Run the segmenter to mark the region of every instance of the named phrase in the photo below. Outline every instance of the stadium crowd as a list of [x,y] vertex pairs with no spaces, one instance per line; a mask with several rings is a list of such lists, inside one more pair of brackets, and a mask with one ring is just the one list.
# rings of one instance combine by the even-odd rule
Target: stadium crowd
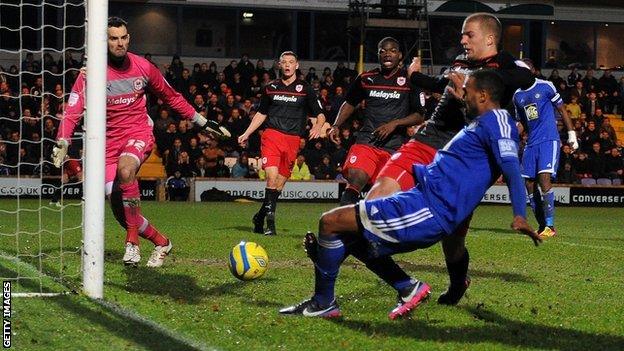
[[[170,182],[180,184],[188,177],[264,178],[263,172],[253,160],[260,156],[260,137],[262,129],[252,135],[246,148],[241,148],[235,141],[246,129],[257,110],[262,88],[281,74],[275,61],[267,66],[261,58],[253,64],[247,54],[220,69],[215,62],[185,65],[177,55],[161,69],[167,81],[191,103],[197,111],[209,119],[217,121],[231,131],[232,138],[219,140],[201,132],[188,121],[182,119],[165,106],[161,100],[153,98],[148,102],[149,114],[153,121],[158,153],[162,158]],[[84,61],[84,56],[77,58],[75,53],[67,52],[62,56],[55,59],[52,54],[46,52],[41,63],[29,52],[20,66],[0,67],[0,175],[24,175],[53,174],[57,171],[47,161],[40,166],[40,159],[49,160],[59,121],[67,104],[68,93]],[[607,115],[620,114],[624,111],[624,77],[618,81],[606,69],[598,79],[593,68],[582,73],[575,69],[566,77],[560,76],[555,68],[548,77],[539,76],[552,82],[563,98],[570,116],[574,122],[581,149],[574,152],[563,142],[557,182],[574,184],[586,179],[610,179],[615,184],[622,183],[624,167],[622,152],[623,141],[618,139]],[[340,143],[336,145],[325,138],[310,140],[301,137],[298,156],[290,179],[296,180],[327,179],[342,179],[342,165],[360,127],[361,114],[356,112],[340,130]],[[335,119],[340,107],[345,100],[345,92],[358,73],[339,62],[335,68],[325,67],[319,72],[313,67],[298,72],[300,78],[309,82],[317,94],[327,119],[325,133]],[[439,96],[424,92],[426,114],[432,113]],[[565,128],[559,121],[562,140],[567,140]],[[69,154],[79,159],[79,146]],[[146,58],[152,62],[151,55],[145,54]],[[413,126],[407,133],[416,132]]]

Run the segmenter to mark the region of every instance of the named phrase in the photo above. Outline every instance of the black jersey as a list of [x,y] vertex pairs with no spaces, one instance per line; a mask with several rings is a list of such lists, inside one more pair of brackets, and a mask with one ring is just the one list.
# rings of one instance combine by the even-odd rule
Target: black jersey
[[398,149],[407,139],[405,126],[397,128],[385,140],[380,140],[372,133],[376,128],[392,120],[403,118],[414,112],[424,113],[417,94],[413,93],[406,69],[400,69],[388,76],[384,76],[383,72],[377,68],[363,73],[355,79],[346,96],[346,101],[356,107],[361,101],[365,100],[365,107],[363,111],[364,118],[362,127],[357,134],[356,143],[369,145],[384,149],[392,153]]
[[311,85],[304,81],[298,79],[289,85],[285,85],[281,79],[270,82],[263,89],[260,104],[258,111],[268,116],[266,123],[267,127],[292,135],[302,135],[305,130],[308,116],[317,117],[322,111],[322,107]]
[[451,71],[467,74],[480,69],[493,69],[498,71],[505,85],[505,91],[500,105],[504,107],[508,105],[516,89],[530,86],[533,81],[533,76],[523,63],[519,63],[509,54],[505,52],[499,52],[498,54],[484,60],[476,61],[467,60],[464,54],[457,57],[452,66],[441,77],[430,77],[418,72],[410,76],[412,85],[443,94],[431,117],[418,131],[412,138],[437,149],[441,148],[456,134],[464,127],[466,120],[464,104],[453,97],[446,89],[448,85],[452,84],[446,76]]

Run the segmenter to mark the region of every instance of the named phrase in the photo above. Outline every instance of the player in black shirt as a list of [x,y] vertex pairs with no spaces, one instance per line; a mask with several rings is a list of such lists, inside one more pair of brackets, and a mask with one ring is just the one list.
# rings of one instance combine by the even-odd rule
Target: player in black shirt
[[[496,17],[487,13],[476,13],[467,17],[463,24],[461,42],[465,51],[443,77],[430,77],[420,74],[420,61],[416,58],[407,70],[413,86],[444,94],[431,118],[417,132],[416,136],[398,150],[379,173],[376,183],[368,193],[367,198],[375,198],[390,195],[400,190],[407,190],[415,185],[412,168],[414,164],[427,164],[431,163],[437,149],[442,147],[465,126],[465,113],[462,98],[463,89],[450,89],[465,81],[466,74],[472,71],[484,68],[497,70],[504,82],[506,90],[503,103],[509,102],[513,93],[517,88],[530,86],[534,79],[524,63],[518,62],[508,54],[497,51],[502,31],[502,26]],[[457,304],[464,294],[470,282],[467,273],[469,262],[469,256],[464,244],[470,218],[452,234],[446,237],[442,243],[450,279],[449,289],[439,297],[438,302],[444,304]],[[414,291],[411,287],[400,289],[412,279],[394,261],[390,256],[366,257],[365,253],[352,248],[350,253],[365,263],[367,267],[399,292],[399,305],[407,302]],[[313,236],[307,235],[305,241],[308,252],[313,251],[315,240]]]
[[349,183],[341,198],[340,205],[355,204],[359,199],[361,189],[368,184],[374,183],[379,172],[392,155],[407,139],[406,127],[420,123],[423,119],[423,112],[418,100],[418,95],[413,93],[406,69],[398,67],[403,57],[397,40],[391,37],[386,37],[378,43],[378,55],[380,67],[364,73],[358,76],[347,93],[346,100],[341,106],[336,120],[329,133],[329,137],[334,143],[338,143],[340,132],[339,128],[351,115],[361,102],[365,101],[364,118],[363,125],[357,135],[356,142],[350,149],[343,166],[343,172]]
[[[241,146],[245,146],[250,135],[266,121],[267,127],[262,135],[261,142],[262,165],[266,172],[267,182],[264,201],[260,209],[253,217],[254,232],[269,235],[276,235],[275,224],[275,217],[276,203],[287,180],[290,176],[299,146],[300,136],[304,133],[307,122],[309,116],[316,117],[316,123],[310,130],[309,139],[319,138],[325,119],[321,106],[312,87],[306,82],[297,78],[296,72],[299,67],[297,56],[293,51],[286,51],[280,55],[280,67],[282,71],[282,76],[266,85],[263,89],[259,108],[247,130],[239,137],[238,141]],[[267,228],[264,232],[264,224],[266,216]]]

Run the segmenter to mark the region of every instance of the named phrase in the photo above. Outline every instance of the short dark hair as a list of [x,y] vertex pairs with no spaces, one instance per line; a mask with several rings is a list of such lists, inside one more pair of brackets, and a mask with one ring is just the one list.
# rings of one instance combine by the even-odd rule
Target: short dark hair
[[475,86],[477,90],[483,90],[487,92],[490,97],[491,102],[500,103],[504,93],[505,87],[504,83],[502,79],[498,73],[493,70],[489,69],[485,69],[483,70],[479,70],[472,73],[471,76],[475,81]]
[[108,18],[108,26],[109,28],[112,27],[118,28],[123,26],[128,27],[127,21],[119,17],[113,16],[112,16]]
[[295,52],[291,51],[285,51],[281,53],[279,57],[280,61],[284,56],[291,56],[295,57],[295,60],[298,61],[298,56]]
[[378,49],[383,47],[383,45],[387,42],[391,42],[395,44],[399,50],[400,52],[400,44],[398,40],[393,37],[388,36],[381,39],[378,43],[377,47]]
[[489,13],[481,12],[469,15],[465,20],[464,23],[475,21],[479,22],[482,29],[483,29],[490,34],[493,34],[496,40],[497,45],[500,41],[502,36],[502,25],[499,19],[494,15]]

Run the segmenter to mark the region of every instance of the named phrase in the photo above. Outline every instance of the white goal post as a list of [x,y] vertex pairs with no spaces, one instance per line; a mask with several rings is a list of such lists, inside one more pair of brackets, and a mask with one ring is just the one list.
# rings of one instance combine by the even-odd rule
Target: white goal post
[[106,111],[107,34],[108,0],[88,0],[87,5],[87,78],[85,124],[86,137],[85,142],[85,169],[84,200],[83,255],[82,259],[83,271],[83,290],[86,295],[93,298],[103,298],[104,260],[105,172],[104,173],[105,157]]

